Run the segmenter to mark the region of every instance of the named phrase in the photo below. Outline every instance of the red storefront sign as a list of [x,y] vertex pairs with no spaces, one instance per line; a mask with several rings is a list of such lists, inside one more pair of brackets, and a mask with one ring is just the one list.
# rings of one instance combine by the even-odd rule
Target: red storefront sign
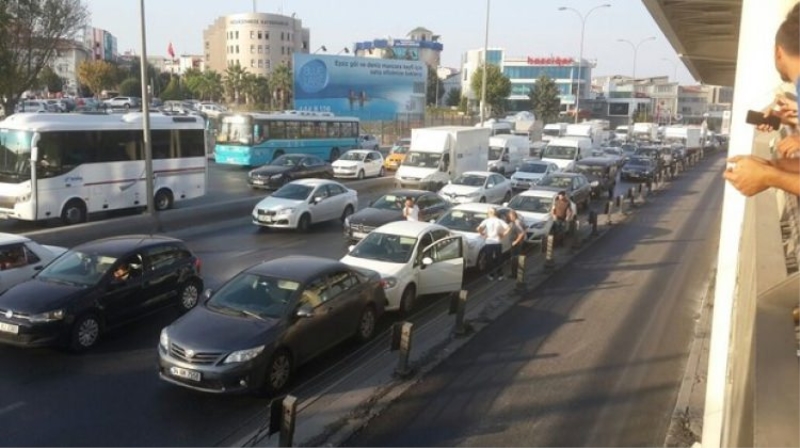
[[528,57],[526,62],[530,65],[556,65],[560,66],[567,65],[571,65],[575,62],[573,58],[561,57],[548,57],[544,58],[540,57]]

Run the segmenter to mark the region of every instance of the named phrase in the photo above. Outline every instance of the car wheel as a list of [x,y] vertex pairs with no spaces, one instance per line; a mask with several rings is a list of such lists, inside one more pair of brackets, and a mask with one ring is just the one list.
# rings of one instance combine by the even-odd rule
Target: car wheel
[[363,180],[365,176],[364,170],[360,170],[357,176],[358,180]]
[[300,218],[298,222],[297,229],[302,232],[304,233],[309,231],[311,223],[310,215],[308,213],[304,213]]
[[381,167],[379,173],[378,172],[378,177],[384,177],[386,173],[384,167]]
[[291,380],[292,372],[292,358],[289,352],[284,349],[278,349],[273,353],[268,362],[264,387],[265,391],[269,394],[275,394],[285,389]]
[[87,218],[87,211],[85,203],[77,198],[72,200],[68,201],[61,213],[61,220],[66,225],[71,225],[86,222]]
[[348,204],[343,211],[342,215],[340,219],[342,223],[344,223],[347,217],[348,217],[353,214],[353,210],[354,211],[352,206]]
[[165,189],[161,189],[156,193],[154,201],[156,211],[164,211],[172,208],[173,204],[173,199],[172,195],[170,191]]
[[70,343],[70,347],[73,351],[80,352],[87,350],[95,345],[99,338],[101,326],[98,318],[93,314],[86,314],[77,318],[73,324],[71,331]]
[[194,280],[190,280],[182,286],[179,292],[179,305],[182,312],[187,312],[197,305],[201,292],[202,287]]
[[416,289],[414,285],[410,283],[405,289],[401,297],[400,312],[404,315],[409,316],[414,307],[416,296]]
[[362,312],[361,317],[359,320],[359,325],[355,335],[360,342],[366,342],[373,338],[376,330],[377,316],[374,308],[372,305],[368,305]]

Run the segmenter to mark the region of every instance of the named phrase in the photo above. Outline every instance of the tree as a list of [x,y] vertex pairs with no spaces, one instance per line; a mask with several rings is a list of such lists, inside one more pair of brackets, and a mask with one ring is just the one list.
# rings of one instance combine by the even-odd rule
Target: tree
[[215,101],[223,96],[224,92],[222,75],[212,70],[210,70],[202,73],[202,74],[199,78],[193,79],[194,85],[193,89],[196,91],[200,99],[205,100]]
[[239,104],[240,97],[242,94],[242,90],[246,72],[239,64],[235,64],[226,69],[224,80],[226,90],[229,97],[237,104]]
[[100,60],[95,61],[84,61],[79,64],[77,72],[78,80],[84,85],[90,89],[95,96],[99,96],[103,90],[110,88],[114,85],[114,77],[115,69],[110,63]]
[[536,118],[546,124],[552,123],[558,120],[560,109],[560,104],[559,91],[555,82],[550,78],[543,74],[536,82],[534,86],[530,91],[529,96],[531,102],[531,106]]
[[21,0],[13,1],[0,1],[0,99],[6,115],[10,115],[24,92],[28,90],[36,83],[43,68],[50,64],[58,47],[75,36],[86,27],[88,15],[86,7],[81,0]]
[[48,66],[43,68],[39,75],[39,85],[44,86],[49,93],[53,93],[62,92],[64,85],[64,80],[50,67]]
[[467,97],[465,96],[461,96],[460,101],[458,107],[459,107],[459,111],[463,113],[467,113],[468,109],[468,106],[469,102]]
[[427,71],[428,73],[427,80],[426,105],[438,105],[438,102],[444,94],[444,86],[442,80],[439,78],[436,70],[429,67]]
[[277,102],[279,110],[287,109],[287,105],[291,103],[292,97],[293,80],[291,70],[287,64],[280,64],[273,71],[269,79],[270,85],[270,90],[272,94],[273,106],[274,107]]
[[248,104],[263,105],[269,101],[270,95],[269,80],[268,78],[247,73],[243,80],[243,85],[242,89]]
[[121,96],[141,97],[142,92],[141,83],[139,79],[134,77],[130,77],[125,80],[120,84],[118,89]]
[[[506,99],[511,94],[511,83],[508,77],[506,77],[496,65],[491,64],[486,67],[487,74],[486,93],[486,102],[493,112],[501,113],[504,111]],[[482,86],[483,72],[483,67],[481,64],[477,69],[472,78],[471,85],[471,89],[480,98]]]
[[163,91],[160,98],[165,101],[177,101],[186,99],[190,94],[186,88],[181,84],[179,77],[174,77]]
[[447,94],[445,101],[445,104],[449,107],[455,107],[459,106],[460,102],[461,102],[462,92],[461,88],[456,88],[450,90]]

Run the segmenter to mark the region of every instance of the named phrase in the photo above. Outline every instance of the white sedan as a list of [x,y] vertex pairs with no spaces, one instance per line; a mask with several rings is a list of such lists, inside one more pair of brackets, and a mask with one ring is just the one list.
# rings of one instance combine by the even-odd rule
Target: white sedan
[[15,285],[31,278],[42,269],[51,261],[66,251],[66,248],[55,246],[41,245],[25,237],[12,234],[0,233],[0,291],[3,291]]
[[[488,265],[487,253],[484,249],[487,241],[478,233],[477,229],[483,220],[487,218],[489,209],[496,208],[499,218],[504,219],[508,211],[506,207],[498,207],[492,204],[470,203],[455,206],[438,220],[437,224],[446,227],[455,233],[463,236],[466,247],[466,267],[475,268],[480,272],[484,272]],[[510,237],[506,236],[501,241],[503,254],[507,253],[511,247]]]
[[335,181],[319,179],[302,179],[288,183],[259,202],[255,207],[252,213],[252,222],[256,225],[269,228],[286,228],[297,229],[304,232],[309,230],[311,224],[338,219],[342,222],[357,209],[358,203],[357,192],[346,187]]
[[401,221],[387,224],[372,231],[355,246],[351,247],[350,252],[340,260],[350,266],[365,268],[379,272],[383,280],[385,293],[389,303],[386,310],[399,310],[404,313],[410,313],[418,297],[433,294],[456,292],[462,289],[464,264],[462,236],[453,233],[443,226],[431,223],[416,221]]
[[332,163],[335,178],[352,178],[363,179],[366,177],[381,177],[385,175],[384,160],[380,152],[372,150],[350,150],[344,154],[337,160]]
[[[531,242],[542,241],[551,231],[553,224],[553,218],[551,212],[553,202],[557,192],[546,190],[529,190],[516,195],[511,201],[506,204],[508,208],[515,210],[519,216],[524,222],[526,227],[527,241]],[[577,213],[577,208],[573,202],[571,204],[574,213]]]
[[494,203],[501,203],[510,200],[512,193],[512,189],[511,182],[504,176],[496,173],[485,171],[469,171],[451,181],[440,190],[439,194],[456,204],[478,202],[483,203],[487,202]]
[[512,188],[516,190],[522,190],[530,188],[538,183],[544,177],[559,170],[558,166],[554,163],[540,160],[525,160],[511,177]]

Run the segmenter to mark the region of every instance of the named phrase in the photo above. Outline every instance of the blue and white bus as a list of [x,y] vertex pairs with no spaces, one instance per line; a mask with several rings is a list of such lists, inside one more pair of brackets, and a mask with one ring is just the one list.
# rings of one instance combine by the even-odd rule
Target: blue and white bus
[[287,111],[275,113],[253,113],[221,115],[214,153],[216,163],[246,166],[259,166],[270,162],[284,154],[303,153],[334,161],[343,153],[359,146],[359,119],[352,117],[337,117],[330,113]]

